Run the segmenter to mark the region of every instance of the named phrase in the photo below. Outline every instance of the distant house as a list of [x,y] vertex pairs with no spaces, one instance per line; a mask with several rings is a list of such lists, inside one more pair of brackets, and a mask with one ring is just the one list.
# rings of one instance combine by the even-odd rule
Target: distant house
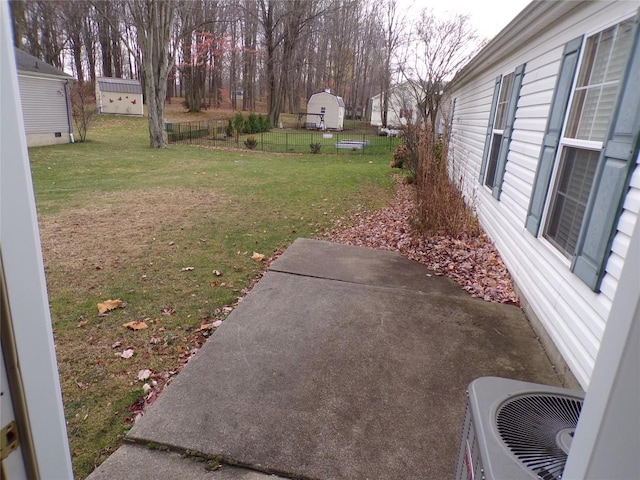
[[336,130],[343,130],[345,111],[345,104],[341,97],[331,94],[329,90],[322,91],[311,96],[307,104],[306,123],[307,128],[312,128]]
[[139,80],[104,77],[98,77],[96,84],[96,102],[99,113],[142,116],[144,112],[142,87]]
[[371,112],[370,121],[371,125],[381,127],[398,128],[410,123],[414,123],[419,119],[419,108],[417,95],[421,94],[419,87],[412,85],[408,81],[391,88],[387,108],[387,120],[385,126],[383,113],[384,109],[384,91],[371,98]]
[[72,142],[73,126],[70,109],[70,97],[69,82],[74,78],[20,49],[15,49],[16,64],[24,124],[28,147]]

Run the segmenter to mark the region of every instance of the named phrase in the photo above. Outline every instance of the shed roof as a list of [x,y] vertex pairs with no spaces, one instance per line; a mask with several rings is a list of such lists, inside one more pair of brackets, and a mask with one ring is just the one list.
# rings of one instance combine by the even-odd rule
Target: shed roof
[[128,79],[105,77],[99,77],[98,79],[99,89],[104,92],[126,93],[135,94],[143,94],[140,81],[135,79]]
[[69,75],[21,49],[15,48],[16,69],[20,72],[37,73],[37,74],[69,78],[74,78]]
[[318,92],[314,94],[313,93],[309,99],[310,102],[315,96],[322,95],[327,95],[335,99],[339,107],[345,107],[345,104],[342,98],[342,97],[334,95],[327,91],[321,91],[323,92]]

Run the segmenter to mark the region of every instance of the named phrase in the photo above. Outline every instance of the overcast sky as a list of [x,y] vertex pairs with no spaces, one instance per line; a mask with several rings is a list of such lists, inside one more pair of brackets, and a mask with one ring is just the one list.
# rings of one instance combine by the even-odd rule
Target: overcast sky
[[494,37],[498,33],[529,4],[531,0],[400,0],[400,5],[404,4],[409,5],[413,3],[413,9],[420,10],[424,8],[431,8],[437,14],[444,14],[449,13],[458,14],[468,14],[479,35],[489,39]]

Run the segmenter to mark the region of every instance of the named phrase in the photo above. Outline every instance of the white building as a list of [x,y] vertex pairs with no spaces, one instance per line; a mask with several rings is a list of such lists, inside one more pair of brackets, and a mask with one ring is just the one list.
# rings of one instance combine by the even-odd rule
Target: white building
[[385,126],[383,117],[384,105],[384,91],[371,98],[371,109],[370,122],[373,126],[393,128],[400,128],[408,123],[416,123],[420,117],[419,97],[421,90],[417,85],[413,85],[408,82],[403,83],[391,88],[387,108],[387,121]]
[[534,1],[484,48],[452,81],[453,120],[450,154],[450,175],[457,180],[463,177],[464,195],[475,205],[480,222],[498,248],[520,292],[525,311],[550,356],[570,386],[574,377],[587,392],[584,427],[579,426],[574,441],[565,478],[635,478],[639,477],[640,417],[638,410],[640,385],[639,362],[640,232],[640,158],[638,153],[640,130],[640,56],[637,1]]
[[75,79],[50,65],[20,49],[14,49],[25,130],[28,147],[72,142],[73,126],[70,108],[71,108],[69,82]]
[[345,104],[341,97],[331,94],[329,90],[313,94],[310,98],[307,105],[306,122],[307,128],[311,128],[335,130],[343,130],[345,111]]
[[144,112],[143,101],[143,91],[139,80],[104,77],[99,77],[96,82],[96,102],[99,113],[142,116]]
[[476,203],[479,219],[500,250],[520,290],[529,315],[536,318],[581,385],[587,388],[617,289],[620,272],[630,246],[629,238],[640,211],[640,169],[637,165],[640,100],[638,67],[637,1],[533,2],[465,67],[452,82],[451,95],[455,103],[452,127],[452,176],[464,178],[465,196]]

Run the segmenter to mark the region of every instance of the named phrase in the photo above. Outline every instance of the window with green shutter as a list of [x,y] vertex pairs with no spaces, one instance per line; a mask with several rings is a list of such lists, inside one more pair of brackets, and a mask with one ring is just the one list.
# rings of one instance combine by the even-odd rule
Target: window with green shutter
[[513,72],[496,79],[494,93],[487,132],[485,146],[481,168],[480,182],[490,189],[497,199],[500,195],[511,137],[515,120],[516,110],[525,66],[521,65]]
[[622,22],[587,38],[584,45],[579,65],[576,70],[581,38],[566,45],[532,194],[526,228],[535,235],[542,224],[542,236],[570,260],[572,271],[594,290],[598,290],[608,256],[617,218],[638,146],[639,113],[638,72],[638,17]]

